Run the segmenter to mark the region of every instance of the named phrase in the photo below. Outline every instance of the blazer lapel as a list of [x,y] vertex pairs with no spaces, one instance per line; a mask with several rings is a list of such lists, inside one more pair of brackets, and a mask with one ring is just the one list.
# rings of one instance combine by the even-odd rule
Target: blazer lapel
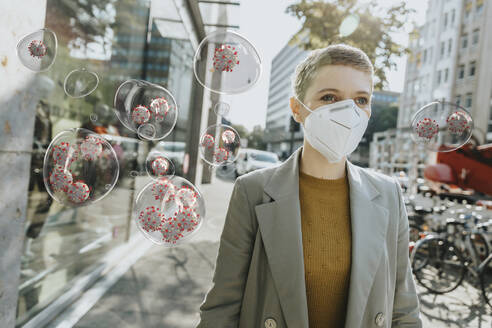
[[263,242],[275,285],[278,292],[283,313],[288,327],[308,328],[308,314],[305,283],[303,255],[298,180],[298,163],[301,147],[282,164],[276,170],[264,188],[265,193],[275,200],[269,203],[258,205],[255,209]]
[[[308,328],[309,323],[305,282],[299,195],[299,161],[302,150],[301,146],[282,164],[275,171],[265,184],[264,192],[274,200],[268,203],[257,205],[255,209],[263,242],[275,285],[280,297],[280,302],[287,325],[291,327]],[[347,167],[350,190],[351,218],[352,230],[352,261],[348,302],[345,328],[359,327],[368,299],[369,294],[383,250],[382,246],[386,235],[388,216],[388,210],[374,202],[379,194],[377,190],[358,168],[347,162]]]
[[347,169],[349,178],[352,234],[352,260],[349,293],[345,327],[347,328],[360,327],[364,312],[367,305],[369,294],[373,283],[380,259],[383,253],[383,245],[385,241],[388,222],[388,210],[377,203],[378,191],[367,178],[364,172],[347,161]]

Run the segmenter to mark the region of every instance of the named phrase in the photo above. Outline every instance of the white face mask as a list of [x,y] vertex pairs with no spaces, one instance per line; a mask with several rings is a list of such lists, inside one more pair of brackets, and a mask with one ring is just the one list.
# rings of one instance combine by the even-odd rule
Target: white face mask
[[367,127],[369,118],[363,110],[358,107],[352,99],[349,99],[322,106],[313,111],[297,99],[307,110],[311,112],[306,118],[303,126],[304,134],[311,146],[321,153],[330,163],[339,162],[343,157],[348,155],[356,149]]

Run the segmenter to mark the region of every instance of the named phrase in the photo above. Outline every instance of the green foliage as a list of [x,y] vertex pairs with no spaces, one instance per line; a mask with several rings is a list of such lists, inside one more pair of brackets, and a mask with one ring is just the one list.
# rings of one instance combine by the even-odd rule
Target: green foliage
[[248,147],[262,150],[266,150],[266,146],[267,146],[266,142],[264,140],[264,129],[259,125],[257,125],[253,127],[253,131],[250,132],[247,138],[248,140]]
[[[396,64],[393,60],[395,56],[399,57],[409,52],[409,49],[394,41],[390,34],[400,31],[408,22],[410,14],[415,10],[406,8],[406,3],[403,1],[388,8],[381,8],[375,0],[360,6],[356,0],[314,0],[303,0],[287,7],[286,12],[304,21],[303,26],[290,41],[290,45],[298,45],[307,50],[326,47],[331,44],[342,43],[348,44],[359,48],[365,52],[374,64],[376,80],[375,89],[383,89],[387,83],[386,75],[384,70],[396,68]],[[339,27],[345,17],[351,14],[359,15],[360,21],[358,27],[353,33],[345,37],[340,36]]]
[[397,122],[398,110],[398,106],[372,106],[371,118],[370,119],[365,134],[364,133],[362,144],[368,144],[372,141],[373,133],[378,132],[385,131],[389,129],[396,128]]
[[259,125],[254,126],[252,131],[250,133],[243,125],[237,124],[230,125],[238,132],[241,138],[248,140],[248,148],[253,148],[261,150],[266,150],[267,143],[264,140],[264,129]]

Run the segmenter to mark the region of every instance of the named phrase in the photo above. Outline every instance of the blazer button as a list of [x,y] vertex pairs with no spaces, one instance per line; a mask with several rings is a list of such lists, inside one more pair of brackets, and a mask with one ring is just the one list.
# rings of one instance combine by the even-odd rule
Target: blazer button
[[375,318],[375,322],[378,327],[382,327],[384,323],[385,319],[384,313],[380,312],[378,313],[377,314]]
[[265,328],[276,328],[277,326],[277,325],[276,321],[272,318],[269,318],[265,320]]

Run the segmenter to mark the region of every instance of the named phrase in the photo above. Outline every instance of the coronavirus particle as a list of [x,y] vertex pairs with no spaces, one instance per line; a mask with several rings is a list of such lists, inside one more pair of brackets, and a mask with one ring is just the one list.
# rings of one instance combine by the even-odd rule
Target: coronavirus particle
[[151,116],[157,121],[163,121],[166,117],[168,113],[170,108],[168,102],[165,97],[160,97],[153,99],[150,104],[150,106]]
[[53,168],[53,169],[50,175],[49,180],[50,183],[54,191],[60,191],[67,192],[69,187],[72,183],[73,179],[71,172],[69,170],[65,170],[63,166],[57,165]]
[[160,157],[156,157],[152,162],[151,167],[152,165],[152,170],[155,176],[162,176],[167,174],[169,166],[169,162],[166,158]]
[[229,144],[233,142],[234,142],[235,138],[235,133],[231,130],[225,130],[222,134],[222,139],[224,143]]
[[219,147],[221,148],[218,148],[215,154],[215,161],[218,163],[222,163],[227,161],[229,157],[229,153],[225,148]]
[[462,135],[465,130],[470,129],[469,121],[468,120],[464,113],[457,111],[455,111],[446,119],[447,127],[450,133],[457,135]]
[[238,52],[234,46],[224,44],[215,48],[213,59],[213,67],[211,70],[212,72],[216,71],[223,72],[232,72],[235,66],[239,64]]
[[134,123],[139,124],[143,124],[149,121],[151,115],[150,112],[147,107],[142,105],[138,105],[133,109],[132,114],[132,119]]
[[86,201],[89,197],[90,193],[90,189],[85,182],[81,181],[78,181],[73,183],[68,187],[67,196],[70,201],[77,204],[80,204]]
[[415,131],[420,138],[423,138],[429,140],[435,137],[439,131],[439,126],[437,122],[436,121],[429,118],[423,118],[422,120],[418,121],[415,127],[414,126]]
[[39,59],[43,57],[47,54],[47,48],[45,44],[42,41],[38,40],[33,40],[29,43],[28,48],[29,54],[33,57]]
[[54,145],[52,149],[52,157],[55,165],[67,166],[77,159],[78,151],[77,153],[76,149],[70,146],[70,143],[66,142],[62,142],[57,145]]
[[162,218],[162,214],[159,208],[152,206],[150,206],[145,209],[141,211],[138,220],[141,228],[146,231],[149,232],[160,231],[162,224],[161,222]]
[[174,198],[176,188],[175,187],[169,179],[165,178],[161,178],[154,182],[153,182],[151,190],[155,200],[168,202],[175,199]]
[[214,137],[210,134],[204,134],[201,141],[201,146],[205,148],[209,149],[213,148],[215,141]]
[[101,154],[103,150],[103,146],[102,145],[103,141],[98,137],[93,135],[89,135],[81,142],[80,147],[80,152],[83,157],[87,160],[92,161],[96,160]]

